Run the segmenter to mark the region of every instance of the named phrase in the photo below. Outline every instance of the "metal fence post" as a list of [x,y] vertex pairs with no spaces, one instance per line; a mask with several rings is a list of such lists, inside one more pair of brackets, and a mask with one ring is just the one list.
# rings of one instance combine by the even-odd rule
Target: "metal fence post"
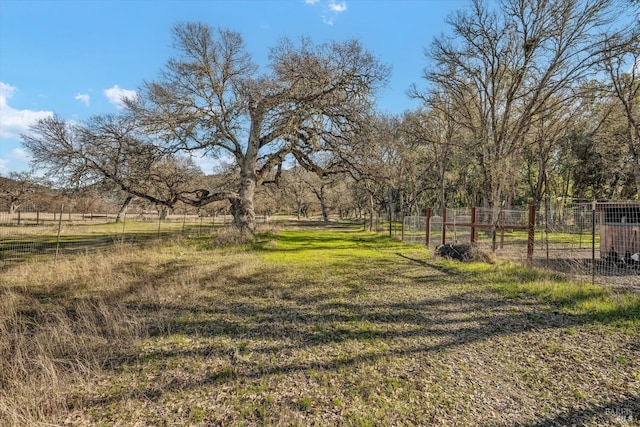
[[471,246],[475,246],[477,242],[477,230],[475,226],[476,226],[477,220],[477,208],[472,206],[471,211]]
[[186,217],[187,213],[186,208],[185,207],[183,215],[182,229],[182,233],[184,236],[185,232]]
[[591,267],[592,279],[592,285],[595,281],[595,243],[596,221],[596,201],[593,201],[592,206],[592,262]]
[[532,204],[529,206],[528,223],[528,229],[527,252],[527,260],[532,262],[533,258],[534,250],[535,228],[536,210],[536,205]]
[[428,249],[430,241],[430,234],[432,209],[428,208],[426,209],[425,230],[425,245]]
[[447,208],[443,205],[442,212],[442,229],[441,244],[444,245],[446,244],[446,230],[447,212]]
[[55,260],[57,260],[59,251],[60,241],[61,229],[62,219],[63,209],[64,205],[62,204],[60,208],[60,214],[58,222],[58,228],[57,232],[56,245]]

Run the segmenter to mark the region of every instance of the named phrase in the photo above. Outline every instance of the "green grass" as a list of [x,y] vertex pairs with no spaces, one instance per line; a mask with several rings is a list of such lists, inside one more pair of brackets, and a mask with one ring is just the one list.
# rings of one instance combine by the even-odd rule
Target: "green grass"
[[446,268],[453,274],[468,276],[475,276],[472,280],[515,299],[531,297],[540,302],[546,303],[564,313],[583,317],[591,321],[614,323],[621,326],[640,328],[640,296],[632,293],[621,293],[615,292],[603,286],[575,281],[553,273],[543,271],[512,263],[499,263],[495,264],[477,263],[460,263],[444,261]]
[[459,263],[435,259],[427,250],[348,226],[263,232],[248,244],[223,235],[226,245],[204,235],[134,247],[122,245],[97,257],[86,254],[51,262],[14,265],[0,279],[0,343],[12,343],[0,347],[0,424],[154,425],[609,425],[617,422],[610,407],[640,413],[640,341],[638,296],[571,281],[552,274],[512,264]]
[[283,231],[277,234],[267,234],[259,235],[257,241],[252,245],[252,249],[258,251],[266,261],[275,262],[281,262],[286,264],[309,265],[346,261],[353,263],[360,261],[365,262],[387,257],[394,251],[407,248],[402,243],[384,236],[376,235],[363,231],[352,229],[348,230],[325,231],[320,234],[317,230],[305,231]]

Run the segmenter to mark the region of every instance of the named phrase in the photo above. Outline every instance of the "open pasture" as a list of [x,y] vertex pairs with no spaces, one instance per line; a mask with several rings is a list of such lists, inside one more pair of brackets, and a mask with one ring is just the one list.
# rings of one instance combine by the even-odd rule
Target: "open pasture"
[[337,227],[304,227],[260,234],[251,242],[222,244],[209,235],[124,244],[54,260],[11,264],[0,277],[0,425],[329,425],[527,425],[632,425],[640,416],[640,297],[574,281],[508,263],[458,263],[435,259],[427,250],[351,227]]

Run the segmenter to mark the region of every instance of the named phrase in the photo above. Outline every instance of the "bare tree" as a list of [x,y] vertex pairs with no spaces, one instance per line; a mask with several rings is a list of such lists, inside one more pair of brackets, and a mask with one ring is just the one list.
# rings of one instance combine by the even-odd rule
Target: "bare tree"
[[322,217],[323,222],[329,222],[329,202],[330,204],[329,195],[330,191],[336,183],[336,175],[326,175],[322,176],[312,172],[307,172],[303,177],[304,183],[308,190],[315,196],[319,203]]
[[296,164],[292,167],[283,171],[282,172],[282,178],[279,183],[279,187],[285,200],[289,200],[294,204],[297,217],[297,221],[303,217],[307,218],[313,195],[312,195],[306,182],[306,176],[311,173]]
[[[463,130],[459,124],[456,115],[457,108],[453,105],[452,100],[435,93],[428,99],[423,99],[426,108],[421,110],[405,114],[402,126],[406,139],[411,142],[412,150],[418,152],[417,161],[420,165],[420,177],[424,182],[423,184],[431,190],[436,190],[434,200],[438,206],[443,207],[447,204],[447,190],[452,188],[451,181],[455,176],[454,166],[466,170],[466,153],[462,150]],[[412,96],[422,96],[414,92]]]
[[315,154],[339,149],[343,144],[348,144],[352,134],[367,123],[366,117],[371,109],[375,90],[387,80],[388,68],[382,65],[356,41],[316,45],[304,38],[297,45],[285,39],[270,52],[270,71],[260,75],[237,32],[225,30],[215,30],[205,25],[190,23],[173,28],[178,57],[170,60],[158,81],[144,83],[138,100],[128,102],[129,112],[146,131],[163,141],[163,148],[177,152],[198,150],[214,155],[225,153],[233,158],[238,167],[239,179],[237,190],[231,192],[199,194],[181,197],[184,203],[199,206],[224,198],[230,201],[235,224],[241,230],[254,231],[254,192],[288,156],[293,156],[302,167],[322,174],[322,168],[315,163]]
[[372,219],[374,212],[387,212],[393,201],[400,193],[397,189],[398,183],[402,183],[402,176],[404,172],[402,166],[407,164],[400,154],[403,150],[399,138],[398,117],[378,115],[370,119],[370,125],[356,136],[352,145],[346,149],[340,151],[339,156],[347,166],[346,171],[351,177],[357,189],[366,193],[367,208]]
[[0,197],[6,200],[9,214],[12,214],[16,212],[23,203],[27,202],[33,197],[37,187],[36,180],[32,173],[28,172],[12,172],[5,178],[0,177]]
[[468,11],[459,12],[448,20],[454,36],[442,36],[433,42],[429,54],[434,62],[432,67],[425,71],[425,78],[433,84],[432,89],[445,94],[459,107],[460,124],[468,130],[467,149],[474,154],[482,178],[480,183],[485,203],[495,209],[499,207],[506,191],[512,184],[526,137],[535,123],[572,100],[575,95],[574,88],[594,72],[594,65],[607,55],[616,39],[611,29],[616,17],[615,2],[608,0],[503,0],[497,5],[478,0],[473,0]]
[[124,210],[134,196],[140,197],[160,206],[172,206],[182,198],[185,192],[195,191],[188,187],[202,173],[188,158],[175,156],[170,153],[161,151],[149,138],[139,132],[135,122],[128,116],[105,115],[92,118],[86,124],[69,123],[56,116],[41,119],[32,126],[30,134],[22,135],[22,144],[32,155],[34,164],[48,171],[49,178],[56,181],[58,186],[65,187],[99,186],[110,191],[115,187],[125,194],[123,208]]
[[553,160],[558,152],[558,148],[566,139],[565,131],[571,126],[570,110],[564,109],[555,112],[549,111],[546,116],[535,122],[532,126],[523,149],[522,166],[521,170],[528,187],[528,195],[533,202],[541,203],[545,195],[548,200],[551,196],[551,187],[550,182],[552,178],[554,165]]
[[626,121],[626,143],[635,180],[637,194],[640,194],[640,21],[626,34],[621,35],[622,39],[612,42],[612,50],[616,51],[618,55],[605,55],[601,63],[607,74],[613,95],[623,110]]

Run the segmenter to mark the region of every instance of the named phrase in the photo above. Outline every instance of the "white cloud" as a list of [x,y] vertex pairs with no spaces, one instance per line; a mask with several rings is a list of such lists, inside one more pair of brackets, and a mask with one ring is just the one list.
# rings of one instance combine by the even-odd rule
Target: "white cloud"
[[124,99],[134,99],[137,95],[135,90],[122,89],[117,84],[112,87],[104,90],[104,94],[112,104],[116,106],[119,110],[124,108]]
[[26,161],[30,161],[31,159],[29,153],[25,150],[21,148],[16,148],[11,151],[10,157],[12,158],[21,160]]
[[305,0],[305,3],[314,7],[320,3],[323,11],[321,17],[324,23],[328,25],[333,25],[338,15],[347,11],[347,4],[345,1],[327,0],[329,1],[313,0]]
[[334,12],[337,13],[341,13],[346,11],[347,7],[346,3],[344,2],[339,3],[331,2],[329,4],[329,9]]
[[344,12],[347,10],[347,6],[345,2],[336,3],[332,0],[327,4],[327,13],[324,15],[322,17],[323,22],[328,25],[333,25],[338,15],[339,14]]
[[90,96],[87,94],[82,94],[78,93],[74,98],[74,99],[78,100],[88,107],[90,104]]
[[0,138],[17,138],[21,134],[26,133],[31,125],[36,121],[40,119],[52,116],[52,112],[48,111],[18,110],[8,105],[8,101],[17,89],[10,85],[0,81]]
[[204,173],[208,175],[212,174],[218,165],[219,165],[220,161],[210,157],[193,156],[192,159],[195,165],[199,167],[202,171]]
[[16,88],[10,85],[3,82],[0,82],[0,105],[4,104],[6,103],[6,99],[11,97],[15,91],[17,89]]
[[15,148],[2,156],[5,158],[0,158],[0,174],[8,174],[6,173],[22,170],[26,170],[31,159],[30,154],[25,150],[21,148]]

